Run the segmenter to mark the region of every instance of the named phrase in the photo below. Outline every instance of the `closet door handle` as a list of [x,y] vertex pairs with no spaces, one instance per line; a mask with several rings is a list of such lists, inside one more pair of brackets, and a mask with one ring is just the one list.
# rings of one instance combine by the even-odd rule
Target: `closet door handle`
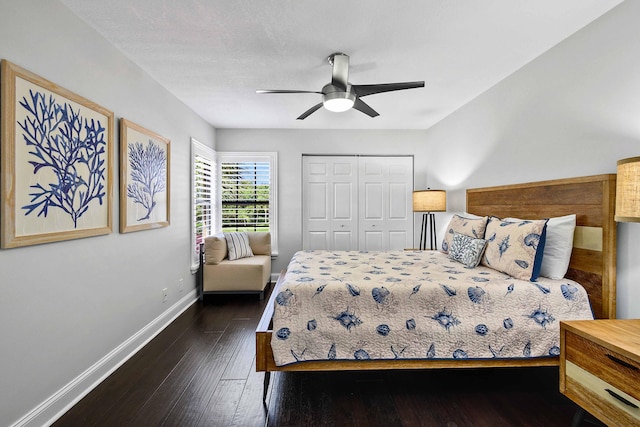
[[638,367],[635,366],[610,354],[606,354],[607,357],[614,362],[621,365],[633,370],[638,370]]
[[611,390],[609,389],[605,389],[611,396],[617,399],[623,403],[631,407],[638,409],[639,407],[630,401]]

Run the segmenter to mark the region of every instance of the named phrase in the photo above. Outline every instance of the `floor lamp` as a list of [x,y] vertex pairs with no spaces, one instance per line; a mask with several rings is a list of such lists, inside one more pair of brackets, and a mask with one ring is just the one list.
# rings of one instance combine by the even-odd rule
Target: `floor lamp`
[[430,250],[437,249],[435,218],[434,212],[441,212],[446,211],[446,191],[442,190],[433,190],[429,189],[425,190],[413,191],[413,212],[423,212],[421,233],[419,250],[426,250],[427,238],[430,240]]

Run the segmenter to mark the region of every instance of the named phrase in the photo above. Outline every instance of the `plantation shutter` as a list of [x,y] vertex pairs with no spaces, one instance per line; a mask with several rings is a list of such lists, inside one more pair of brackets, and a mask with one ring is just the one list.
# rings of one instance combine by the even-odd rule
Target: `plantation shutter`
[[198,146],[194,144],[193,157],[193,193],[192,197],[193,201],[194,259],[196,266],[199,258],[200,244],[204,242],[204,238],[215,233],[215,220],[216,216],[215,211],[215,179],[216,175],[215,160],[215,151],[212,150],[202,145]]

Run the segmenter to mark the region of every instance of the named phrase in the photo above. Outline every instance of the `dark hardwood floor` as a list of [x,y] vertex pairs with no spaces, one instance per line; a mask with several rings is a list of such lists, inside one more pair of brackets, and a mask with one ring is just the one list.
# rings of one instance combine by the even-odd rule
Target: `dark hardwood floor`
[[450,426],[570,426],[577,407],[558,392],[558,368],[407,371],[397,372],[273,373],[266,408],[262,403],[263,373],[255,373],[255,343],[254,332],[266,300],[260,301],[255,295],[209,296],[204,303],[195,303],[145,347],[58,420],[53,426],[272,426]]

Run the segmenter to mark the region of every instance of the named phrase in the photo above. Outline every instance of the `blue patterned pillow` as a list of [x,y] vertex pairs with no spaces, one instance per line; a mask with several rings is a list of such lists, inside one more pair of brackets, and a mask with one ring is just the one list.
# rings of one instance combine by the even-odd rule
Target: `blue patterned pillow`
[[518,222],[508,222],[492,216],[487,225],[485,237],[488,243],[482,260],[482,264],[518,279],[536,281],[539,275],[546,238],[546,230],[547,220],[525,220]]
[[454,233],[458,233],[478,239],[483,239],[488,218],[489,217],[479,217],[475,216],[472,218],[466,217],[462,215],[455,214],[451,219],[447,228],[447,231],[442,242],[441,247],[443,253],[448,253]]
[[456,232],[454,232],[449,249],[449,258],[461,263],[470,268],[475,268],[479,263],[486,246],[486,240],[473,238]]
[[[546,237],[540,272],[540,276],[558,280],[564,278],[568,269],[573,248],[573,242],[574,232],[576,225],[576,214],[549,218],[546,230]],[[503,221],[517,222],[525,220],[514,218],[505,218]]]
[[234,260],[247,257],[250,257],[254,255],[250,246],[248,236],[246,232],[232,232],[228,233],[224,233],[225,238],[227,243],[228,252],[228,256],[229,260]]

